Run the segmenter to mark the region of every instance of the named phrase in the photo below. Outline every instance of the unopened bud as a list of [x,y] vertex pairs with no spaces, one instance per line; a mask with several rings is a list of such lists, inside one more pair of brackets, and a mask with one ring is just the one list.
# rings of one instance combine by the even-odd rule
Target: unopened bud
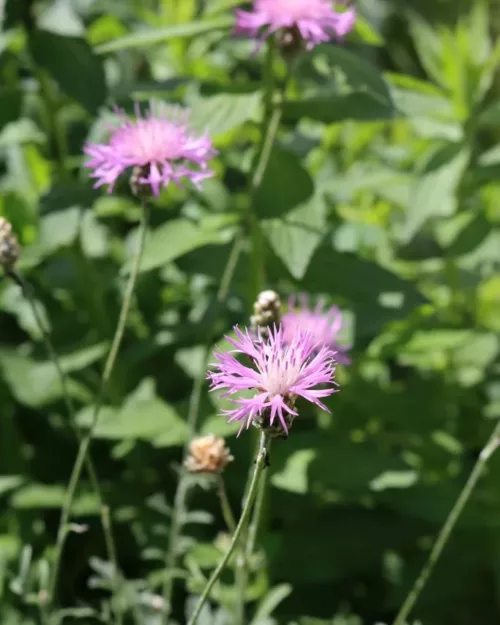
[[12,231],[12,224],[4,218],[0,216],[0,265],[6,269],[11,268],[19,258],[20,248],[16,235]]
[[259,294],[253,308],[254,308],[254,313],[251,318],[251,325],[255,328],[265,328],[280,321],[281,311],[281,303],[278,295],[275,291],[269,290],[265,290]]
[[229,450],[226,446],[223,438],[211,434],[195,438],[190,444],[189,451],[190,454],[185,462],[185,466],[188,471],[195,473],[215,473],[220,472],[234,459]]

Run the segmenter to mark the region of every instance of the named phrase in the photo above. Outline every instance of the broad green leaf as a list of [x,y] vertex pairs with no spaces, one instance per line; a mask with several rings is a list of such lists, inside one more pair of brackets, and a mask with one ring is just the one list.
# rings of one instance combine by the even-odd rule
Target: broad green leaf
[[[147,236],[140,271],[144,272],[152,270],[172,262],[184,254],[201,247],[212,244],[223,244],[228,242],[227,233],[218,227],[221,222],[203,222],[196,223],[184,218],[178,218],[170,221],[150,232]],[[124,270],[128,271],[129,263]]]
[[259,111],[261,96],[259,92],[245,94],[218,94],[210,97],[198,98],[190,102],[192,111],[190,122],[195,129],[208,132],[213,137],[224,134],[251,120],[257,120],[257,115]]
[[308,200],[313,195],[313,182],[308,172],[302,165],[298,156],[292,152],[276,146],[272,152],[261,184],[255,196],[255,209],[260,218],[267,219],[280,216],[299,206]]
[[73,36],[69,37],[42,30],[35,30],[31,35],[29,42],[31,53],[37,65],[48,71],[63,91],[82,105],[90,114],[95,115],[106,99],[106,87],[103,67],[99,58],[95,56],[91,48],[85,39]]
[[234,21],[231,15],[223,15],[216,18],[181,24],[177,24],[161,29],[153,29],[142,32],[140,31],[106,43],[97,47],[96,50],[99,54],[103,54],[128,49],[156,45],[174,38],[180,38],[191,37],[218,30],[225,30],[230,28]]
[[[4,378],[18,402],[31,407],[37,408],[53,402],[61,398],[62,394],[62,389],[59,376],[52,361],[42,362],[37,362],[14,351],[3,349],[0,352],[0,367]],[[83,401],[89,401],[91,397],[86,387],[69,378],[67,384],[70,395]]]
[[[142,440],[150,442],[159,447],[177,446],[183,443],[187,435],[187,426],[177,413],[175,409],[156,395],[150,380],[145,379],[129,398],[121,410],[107,408],[102,411],[93,437],[116,440]],[[78,421],[81,427],[89,427],[93,418],[93,406],[87,406],[78,414]]]
[[334,70],[340,69],[345,75],[348,83],[354,92],[367,93],[376,101],[390,108],[393,106],[392,97],[387,84],[382,74],[377,67],[366,61],[361,56],[354,53],[341,46],[327,46],[321,45],[315,50],[318,55],[324,54]]
[[314,96],[298,100],[289,100],[284,103],[283,109],[285,118],[291,121],[296,121],[304,117],[328,124],[350,120],[361,121],[374,121],[394,118],[396,111],[394,106],[388,104],[369,93],[358,91],[342,95],[328,95]]
[[324,237],[327,226],[326,221],[326,208],[323,197],[317,193],[311,200],[289,212],[282,219],[262,220],[260,224],[270,246],[287,268],[295,279],[302,279],[313,254]]

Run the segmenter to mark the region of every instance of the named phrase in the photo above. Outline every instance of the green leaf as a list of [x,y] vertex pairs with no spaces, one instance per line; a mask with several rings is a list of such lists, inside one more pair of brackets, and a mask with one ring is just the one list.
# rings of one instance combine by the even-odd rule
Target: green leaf
[[276,487],[291,492],[301,494],[307,493],[309,489],[308,470],[310,465],[316,457],[316,450],[312,449],[302,449],[293,453],[288,456],[284,468],[274,473],[271,479],[272,484]]
[[289,100],[284,103],[283,108],[285,119],[292,121],[299,120],[304,117],[327,124],[350,120],[361,121],[374,121],[394,118],[396,112],[394,106],[381,101],[370,93],[359,91],[343,95],[327,95],[315,96],[298,100]]
[[[10,504],[16,509],[41,509],[62,508],[66,497],[66,491],[65,487],[57,485],[37,484],[29,484],[18,490],[10,499]],[[72,510],[75,515],[81,515],[96,514],[99,510],[99,505],[97,497],[94,493],[86,493],[79,496],[75,501]]]
[[31,34],[29,43],[32,56],[36,63],[42,68],[47,70],[58,84],[61,90],[84,106],[90,114],[95,115],[106,99],[106,87],[103,67],[101,61],[94,54],[91,48],[84,38],[74,37],[69,37],[42,30],[36,30]]
[[[156,395],[151,380],[146,378],[129,397],[121,410],[116,410],[108,407],[102,411],[94,435],[97,438],[116,440],[142,440],[150,442],[159,447],[164,447],[180,445],[184,442],[188,432],[187,426],[173,407],[168,404]],[[78,423],[83,427],[89,427],[92,422],[93,414],[93,406],[87,406],[78,414]]]
[[[204,221],[196,223],[184,218],[172,220],[152,231],[147,236],[140,271],[144,272],[152,270],[172,262],[181,256],[195,249],[211,244],[222,244],[227,243],[227,237],[225,232],[220,230],[221,222]],[[225,218],[228,223],[234,220],[226,214]],[[130,263],[126,264],[125,271],[129,271]]]
[[292,585],[284,583],[286,584],[280,584],[271,589],[263,599],[257,608],[255,615],[250,624],[251,625],[262,625],[273,612],[278,605],[292,593]]
[[455,213],[457,206],[457,188],[469,163],[470,155],[469,148],[461,144],[444,144],[432,153],[415,185],[408,208],[405,222],[401,230],[400,235],[402,242],[407,243],[415,236],[428,219],[438,217],[449,217]]
[[133,48],[157,45],[174,38],[185,38],[207,33],[217,30],[225,30],[230,28],[234,22],[233,16],[228,15],[224,15],[213,19],[173,25],[166,28],[159,29],[155,28],[144,32],[137,32],[109,42],[101,45],[96,48],[97,53],[102,54]]
[[302,165],[298,156],[294,153],[276,146],[272,152],[261,184],[255,196],[255,206],[257,214],[263,219],[277,217],[286,213],[306,202],[312,196],[314,188],[313,182],[308,172]]
[[371,336],[382,328],[387,321],[407,316],[418,305],[426,301],[413,284],[374,262],[351,253],[339,253],[327,242],[316,250],[302,282],[309,292],[328,293],[337,298],[343,298],[351,304],[356,316],[356,332],[360,337],[365,333]]
[[20,476],[14,475],[5,475],[0,477],[0,496],[16,488],[22,484],[24,480],[24,478]]
[[290,272],[293,277],[299,280],[303,278],[309,263],[314,252],[324,237],[326,226],[326,208],[324,200],[320,194],[316,194],[311,200],[287,213],[282,219],[262,220],[261,227],[271,247]]
[[[2,348],[0,352],[0,366],[4,378],[16,399],[22,404],[35,408],[40,407],[58,400],[62,395],[62,389],[60,379],[52,361],[42,362],[37,362],[23,356],[18,352]],[[69,378],[67,386],[70,396],[85,401],[90,401],[89,391],[82,385]]]
[[382,491],[388,489],[396,489],[407,488],[414,485],[418,480],[418,473],[413,470],[404,470],[400,471],[385,471],[375,478],[370,481],[370,488],[375,491]]
[[197,98],[190,103],[191,111],[190,122],[193,127],[201,131],[206,131],[213,137],[224,134],[240,126],[250,120],[256,120],[260,106],[261,96],[259,92],[245,94],[219,94],[209,97]]
[[0,92],[0,131],[9,123],[17,121],[21,117],[22,93],[19,89],[6,89],[1,91]]

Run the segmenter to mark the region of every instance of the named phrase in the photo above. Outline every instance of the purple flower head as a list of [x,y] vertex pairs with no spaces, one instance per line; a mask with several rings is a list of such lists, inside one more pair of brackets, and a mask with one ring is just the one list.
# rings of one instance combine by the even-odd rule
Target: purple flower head
[[345,365],[350,364],[351,360],[346,352],[350,348],[338,346],[337,337],[343,325],[342,315],[339,309],[333,306],[325,310],[324,302],[319,301],[314,308],[310,308],[308,296],[302,293],[299,297],[300,308],[296,309],[296,300],[294,296],[289,299],[288,310],[282,317],[281,321],[283,329],[283,341],[288,344],[292,342],[296,334],[304,332],[309,333],[317,345],[324,345],[330,348],[334,354],[336,361]]
[[[268,419],[265,425],[273,426],[277,418],[286,435],[288,432],[288,421],[298,413],[294,410],[295,399],[298,395],[327,411],[329,410],[319,399],[330,395],[335,391],[333,352],[326,346],[317,346],[312,337],[306,333],[297,333],[289,343],[285,345],[282,328],[274,326],[269,328],[268,338],[263,338],[259,331],[257,339],[247,329],[244,333],[235,327],[236,338],[225,337],[236,349],[223,353],[216,353],[215,372],[209,372],[208,377],[211,382],[211,390],[226,389],[221,397],[229,397],[236,406],[233,410],[223,411],[230,421],[241,421],[240,433],[246,423],[247,429],[254,419]],[[237,360],[234,354],[244,354],[251,360],[253,367],[245,366]],[[252,397],[239,397],[239,391],[256,391]],[[317,389],[320,384],[327,384],[327,388]]]
[[131,119],[120,109],[116,109],[119,125],[110,128],[110,137],[107,143],[87,143],[83,151],[91,158],[84,165],[93,170],[90,176],[97,179],[95,186],[108,185],[108,192],[112,191],[118,177],[130,168],[135,168],[138,173],[137,181],[140,185],[149,186],[154,195],[158,196],[161,186],[166,187],[171,180],[179,186],[181,179],[186,178],[198,187],[201,181],[213,175],[206,162],[216,154],[208,135],[196,136],[188,124],[188,112],[178,107],[163,107],[162,111],[151,102],[149,111],[143,116],[136,105],[135,119]]
[[236,10],[236,18],[235,33],[247,35],[264,39],[273,33],[282,30],[296,29],[302,39],[307,42],[307,48],[310,49],[319,43],[342,37],[352,30],[355,20],[355,9],[350,8],[342,12],[335,10],[333,0],[254,0],[253,7],[250,11]]

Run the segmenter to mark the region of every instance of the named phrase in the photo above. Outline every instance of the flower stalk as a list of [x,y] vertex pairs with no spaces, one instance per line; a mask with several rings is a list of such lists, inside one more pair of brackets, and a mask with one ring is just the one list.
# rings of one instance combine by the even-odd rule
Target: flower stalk
[[[112,373],[122,341],[132,301],[144,248],[149,214],[149,208],[144,202],[141,217],[141,222],[139,228],[139,241],[126,287],[117,325],[112,342],[105,364],[89,430],[81,441],[68,485],[61,515],[57,537],[55,559],[50,587],[49,598],[50,604],[54,601],[62,555],[64,547],[71,510],[83,467],[89,452],[94,431],[97,426],[107,384]],[[114,570],[114,575],[118,575],[118,570]]]
[[425,564],[393,622],[393,625],[404,625],[433,571],[451,534],[488,462],[492,455],[500,445],[500,421],[495,427],[485,446],[481,452],[465,484],[436,539]]
[[266,465],[269,440],[269,435],[263,430],[260,435],[259,446],[255,460],[252,476],[248,493],[242,512],[235,530],[232,536],[231,544],[216,568],[210,577],[201,595],[191,616],[188,621],[188,625],[195,625],[203,606],[207,600],[214,585],[216,583],[228,562],[236,547],[243,530],[249,518],[255,498],[260,477]]

